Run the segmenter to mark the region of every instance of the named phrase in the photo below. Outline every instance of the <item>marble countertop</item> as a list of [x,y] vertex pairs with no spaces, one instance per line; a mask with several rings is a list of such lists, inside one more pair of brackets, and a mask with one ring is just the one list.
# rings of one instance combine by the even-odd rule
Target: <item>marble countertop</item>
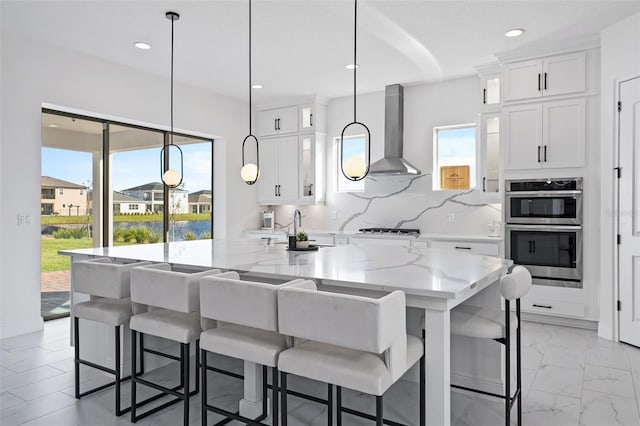
[[266,244],[261,240],[234,240],[214,239],[100,248],[65,250],[58,252],[64,255],[105,256],[121,259],[161,262],[199,267],[228,269],[287,278],[307,278],[331,281],[366,289],[390,291],[399,289],[409,294],[450,299],[465,298],[497,280],[511,261],[498,258],[438,249],[371,245],[359,246],[351,245],[320,248],[313,252],[287,251],[285,244]]

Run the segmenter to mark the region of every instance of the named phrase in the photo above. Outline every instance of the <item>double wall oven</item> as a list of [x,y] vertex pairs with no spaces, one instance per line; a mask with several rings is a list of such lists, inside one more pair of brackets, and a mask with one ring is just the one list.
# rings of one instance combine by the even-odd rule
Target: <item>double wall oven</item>
[[505,255],[517,264],[527,267],[532,275],[534,284],[565,287],[582,288],[583,275],[582,254],[582,209],[583,203],[582,178],[569,178],[565,179],[516,180],[506,181],[505,202]]

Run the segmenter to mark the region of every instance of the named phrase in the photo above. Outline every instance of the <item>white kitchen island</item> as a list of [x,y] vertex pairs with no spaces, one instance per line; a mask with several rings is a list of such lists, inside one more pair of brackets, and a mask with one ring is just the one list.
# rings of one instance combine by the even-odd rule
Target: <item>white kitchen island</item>
[[[267,245],[264,241],[248,240],[221,240],[215,239],[142,245],[60,251],[60,254],[71,256],[73,261],[99,256],[105,256],[121,260],[137,260],[157,262],[166,262],[191,268],[216,268],[276,279],[308,278],[316,280],[320,285],[339,287],[349,291],[386,291],[401,290],[406,293],[408,306],[424,310],[426,369],[426,413],[427,425],[450,425],[450,380],[451,364],[450,309],[472,298],[486,301],[495,308],[500,306],[499,293],[494,285],[512,262],[503,259],[440,249],[375,245],[322,247],[317,252],[287,251],[284,244]],[[258,416],[262,408],[260,385],[261,381],[260,367],[245,362],[245,394],[240,406],[245,416]],[[484,289],[490,297],[479,297]]]

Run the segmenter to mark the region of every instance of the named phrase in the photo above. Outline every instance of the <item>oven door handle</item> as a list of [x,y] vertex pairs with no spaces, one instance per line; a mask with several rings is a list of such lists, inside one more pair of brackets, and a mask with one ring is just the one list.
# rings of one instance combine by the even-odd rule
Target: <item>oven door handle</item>
[[511,197],[522,196],[534,196],[540,198],[546,198],[567,195],[573,196],[574,195],[582,195],[584,191],[580,190],[563,190],[559,191],[508,191],[504,194]]
[[571,231],[575,231],[582,230],[582,225],[553,225],[549,224],[541,225],[530,225],[522,224],[514,225],[508,224],[504,227],[513,230],[544,230],[553,232],[554,231],[562,231],[566,230]]

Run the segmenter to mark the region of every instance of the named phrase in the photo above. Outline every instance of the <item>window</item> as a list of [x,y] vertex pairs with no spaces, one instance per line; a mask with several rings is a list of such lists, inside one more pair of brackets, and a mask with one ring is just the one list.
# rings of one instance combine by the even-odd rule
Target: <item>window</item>
[[434,172],[433,176],[434,190],[462,190],[476,187],[476,124],[466,124],[434,128]]
[[79,190],[79,194],[80,196],[84,195],[84,190],[82,189]]
[[129,210],[139,210],[139,205],[137,204],[130,204],[129,206]]
[[[363,192],[365,188],[364,184],[365,180],[351,181],[344,176],[341,169],[340,154],[341,150],[340,143],[340,137],[335,137],[336,147],[337,192]],[[359,156],[366,160],[366,137],[363,135],[358,135],[354,136],[344,136],[343,162],[346,163],[348,159],[355,156]]]
[[64,190],[63,188],[59,188],[59,195],[63,195],[64,194]]

